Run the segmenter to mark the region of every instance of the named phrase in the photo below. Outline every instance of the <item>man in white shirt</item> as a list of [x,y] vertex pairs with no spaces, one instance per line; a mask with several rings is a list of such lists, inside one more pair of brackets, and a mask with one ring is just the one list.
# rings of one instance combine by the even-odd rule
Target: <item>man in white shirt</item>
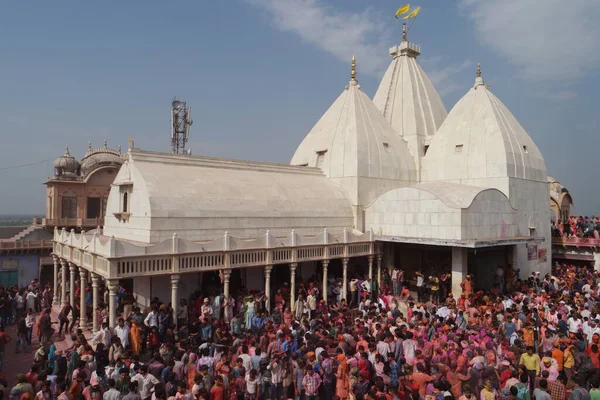
[[149,314],[148,314],[144,320],[144,324],[148,327],[150,328],[154,327],[158,327],[158,323],[157,318],[158,311],[156,307],[155,306]]
[[114,331],[116,335],[120,340],[124,348],[127,348],[129,345],[129,326],[125,324],[125,322],[123,318],[119,318],[118,324],[115,328]]
[[313,290],[310,290],[310,291],[307,297],[307,303],[309,314],[309,320],[313,318],[315,313],[316,309],[317,300],[315,295],[314,294]]
[[138,382],[138,388],[139,394],[142,400],[146,400],[150,399],[152,394],[151,391],[152,387],[160,383],[157,378],[152,375],[148,373],[148,365],[140,365],[140,372],[131,378],[131,382]]
[[371,298],[371,290],[372,286],[371,283],[370,278],[366,278],[361,284],[361,287],[363,291],[367,293],[367,298]]
[[593,320],[589,320],[587,327],[584,329],[584,333],[586,337],[587,341],[588,344],[592,342],[592,338],[595,334],[600,335],[600,327],[598,326],[598,322],[600,322],[596,319],[591,319]]
[[243,367],[244,367],[246,371],[250,371],[252,368],[252,363],[251,358],[248,354],[248,348],[246,345],[242,346],[242,354],[239,355],[239,358],[241,358],[243,362]]

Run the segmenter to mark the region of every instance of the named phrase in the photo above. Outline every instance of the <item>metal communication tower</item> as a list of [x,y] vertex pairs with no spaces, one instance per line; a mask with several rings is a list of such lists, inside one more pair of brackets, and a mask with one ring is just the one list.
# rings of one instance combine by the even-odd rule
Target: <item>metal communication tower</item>
[[175,154],[186,154],[186,147],[189,136],[189,129],[193,122],[191,118],[191,108],[187,107],[187,103],[184,101],[182,102],[176,98],[172,101],[171,116],[171,140],[172,152]]

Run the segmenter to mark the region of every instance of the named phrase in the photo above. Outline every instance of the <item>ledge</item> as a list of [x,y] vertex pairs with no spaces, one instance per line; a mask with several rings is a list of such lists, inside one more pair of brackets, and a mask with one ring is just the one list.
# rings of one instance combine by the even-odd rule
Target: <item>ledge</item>
[[482,248],[500,246],[511,245],[525,243],[540,243],[545,241],[545,238],[541,237],[518,237],[502,238],[480,239],[466,239],[462,240],[458,239],[445,239],[427,238],[405,237],[375,235],[375,240],[378,241],[415,244],[453,247],[476,248]]
[[127,213],[124,212],[120,213],[113,213],[113,214],[119,221],[120,222],[128,222],[128,221],[130,217],[131,213]]

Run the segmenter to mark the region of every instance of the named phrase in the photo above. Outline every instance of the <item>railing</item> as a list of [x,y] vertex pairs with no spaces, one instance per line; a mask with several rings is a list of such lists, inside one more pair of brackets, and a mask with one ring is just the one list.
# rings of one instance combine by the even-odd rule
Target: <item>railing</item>
[[78,218],[45,218],[33,217],[33,225],[49,226],[72,227],[80,227],[93,228],[104,225],[104,218],[90,218],[92,219],[84,218],[86,219]]
[[319,235],[309,236],[298,236],[293,230],[289,236],[284,238],[271,236],[268,231],[261,237],[249,240],[230,237],[228,233],[212,241],[194,242],[182,239],[175,235],[170,239],[155,244],[143,245],[109,237],[97,232],[84,234],[55,229],[54,234],[54,254],[66,261],[85,268],[108,279],[118,279],[139,276],[152,276],[260,266],[335,259],[350,257],[372,256],[380,250],[374,245],[374,237],[372,232],[356,234],[345,229],[342,235],[336,236],[325,231]]
[[557,238],[552,238],[552,244],[555,245],[569,246],[582,247],[600,247],[600,239],[592,238],[586,238],[576,237],[572,238],[561,237]]
[[49,240],[20,240],[16,241],[0,241],[0,250],[16,250],[39,249],[52,249],[53,241]]

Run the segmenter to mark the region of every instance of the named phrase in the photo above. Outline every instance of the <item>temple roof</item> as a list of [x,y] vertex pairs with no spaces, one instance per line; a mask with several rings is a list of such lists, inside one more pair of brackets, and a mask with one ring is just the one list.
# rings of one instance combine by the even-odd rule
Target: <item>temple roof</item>
[[344,178],[351,177],[372,178],[410,182],[416,182],[416,170],[413,159],[408,150],[405,143],[394,131],[369,98],[361,89],[356,79],[354,66],[350,81],[343,91],[299,145],[291,161],[291,165],[306,165],[321,168],[328,178]]
[[398,134],[404,137],[415,135],[422,135],[426,137],[433,136],[447,116],[447,111],[438,93],[427,75],[417,61],[417,57],[420,53],[420,48],[406,40],[406,26],[405,24],[403,39],[399,45],[390,48],[390,54],[393,58],[384,76],[374,97],[373,102]]
[[540,182],[548,182],[544,158],[532,139],[504,104],[486,87],[479,67],[474,87],[455,105],[433,139],[423,162],[423,181],[436,181],[440,180],[463,182],[474,179],[511,177]]

